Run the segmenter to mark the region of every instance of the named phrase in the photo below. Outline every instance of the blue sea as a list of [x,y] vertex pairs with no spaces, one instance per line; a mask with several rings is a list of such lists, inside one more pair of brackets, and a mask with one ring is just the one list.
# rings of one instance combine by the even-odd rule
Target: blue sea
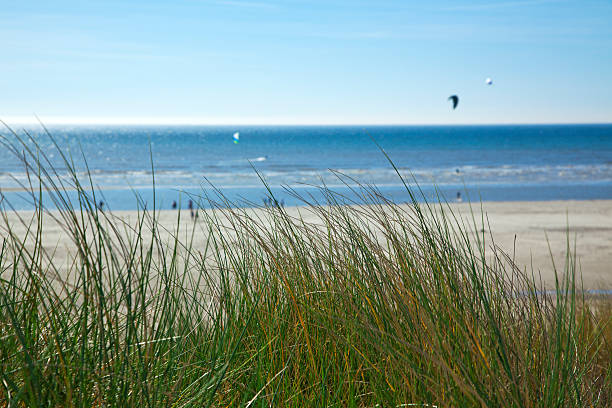
[[[316,186],[325,185],[333,190],[350,195],[350,189],[359,183],[375,185],[384,195],[397,203],[411,199],[401,180],[381,150],[383,149],[410,185],[418,184],[427,199],[436,199],[436,188],[448,201],[454,201],[459,191],[463,200],[479,201],[612,199],[612,125],[515,125],[509,126],[248,126],[96,126],[57,126],[48,128],[60,150],[43,130],[35,127],[25,129],[46,155],[61,177],[66,173],[60,152],[71,158],[85,181],[89,169],[97,196],[109,208],[116,210],[136,209],[138,205],[137,193],[149,207],[153,202],[153,172],[155,177],[156,207],[168,209],[175,200],[185,208],[190,197],[203,207],[209,205],[204,201],[198,202],[197,197],[214,196],[217,188],[237,205],[261,205],[267,193],[260,177],[264,179],[278,200],[288,206],[302,203],[285,189],[290,188],[301,194],[325,202]],[[9,203],[18,209],[32,208],[26,193],[19,191],[20,184],[27,184],[27,174],[20,159],[3,146],[0,150],[0,190],[4,196],[3,204]],[[0,131],[6,142],[15,143],[16,138],[7,131]],[[234,132],[240,132],[239,143],[232,141]],[[23,129],[15,129],[21,137],[26,137]]]

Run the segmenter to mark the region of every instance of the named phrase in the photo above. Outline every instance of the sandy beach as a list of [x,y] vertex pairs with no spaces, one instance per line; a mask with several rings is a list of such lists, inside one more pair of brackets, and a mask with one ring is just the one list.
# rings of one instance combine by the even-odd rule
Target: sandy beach
[[[481,205],[486,217],[484,231],[488,246],[494,244],[513,257],[517,265],[529,272],[539,273],[547,288],[554,286],[553,258],[558,271],[563,271],[569,231],[570,246],[575,249],[585,289],[612,289],[612,200],[593,201],[510,202],[486,202]],[[74,246],[68,235],[52,217],[46,215],[44,219],[44,247],[55,256],[56,266],[66,265],[74,251]],[[204,248],[207,232],[202,217],[194,224],[187,211],[182,211],[179,238],[183,243],[193,239],[193,248]],[[162,232],[170,241],[177,228],[177,211],[160,211],[159,216],[160,225],[167,231]],[[25,227],[18,222],[18,216],[27,219],[32,218],[33,212],[22,211],[17,213],[6,213],[6,219],[17,236],[25,236]],[[287,207],[288,215],[302,217],[307,223],[319,223],[318,217],[304,207]],[[450,204],[454,212],[469,222],[471,218],[470,204],[465,203]],[[134,211],[120,211],[112,214],[130,225],[134,225],[138,214]],[[472,209],[480,224],[480,204],[472,204]],[[263,215],[262,209],[247,209],[249,213],[257,217]],[[6,235],[6,228],[3,222],[1,233]]]
[[[571,247],[575,248],[579,269],[582,273],[583,282],[586,289],[612,289],[612,200],[599,200],[593,201],[512,202],[491,202],[483,203],[483,208],[488,218],[492,234],[496,244],[509,254],[515,253],[515,262],[530,271],[532,265],[535,272],[539,271],[547,287],[554,286],[554,275],[551,259],[553,259],[558,270],[563,271],[568,240]],[[469,212],[469,206],[465,204],[455,205],[460,213],[467,216]]]

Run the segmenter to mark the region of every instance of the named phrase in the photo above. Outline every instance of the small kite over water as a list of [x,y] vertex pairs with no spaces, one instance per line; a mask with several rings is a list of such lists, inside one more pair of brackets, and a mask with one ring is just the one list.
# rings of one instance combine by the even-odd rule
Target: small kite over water
[[456,109],[457,106],[459,102],[459,97],[456,95],[452,95],[448,97],[448,100],[452,100],[453,110]]
[[487,77],[485,81],[487,85],[492,85],[493,82],[491,78]]
[[233,140],[234,144],[238,144],[239,142],[239,132],[235,132],[233,135]]

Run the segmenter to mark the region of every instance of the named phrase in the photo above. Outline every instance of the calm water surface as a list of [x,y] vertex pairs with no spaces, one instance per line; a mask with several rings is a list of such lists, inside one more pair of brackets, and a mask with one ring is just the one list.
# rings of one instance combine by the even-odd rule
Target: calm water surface
[[[474,200],[509,200],[612,199],[612,125],[529,126],[500,126],[294,127],[201,127],[197,126],[183,127],[51,127],[50,131],[63,153],[71,157],[82,176],[86,176],[85,157],[94,183],[108,206],[114,209],[135,209],[138,203],[133,194],[140,194],[145,202],[152,203],[152,163],[154,171],[158,205],[167,209],[173,200],[181,201],[185,208],[188,194],[211,194],[210,184],[220,189],[231,199],[260,204],[266,193],[259,176],[264,178],[277,196],[289,206],[300,202],[283,190],[283,186],[321,198],[314,187],[323,184],[341,192],[348,192],[345,182],[353,186],[356,181],[375,185],[386,195],[399,202],[410,199],[400,179],[376,144],[384,149],[407,180],[418,182],[427,197],[433,197],[435,185],[450,200],[454,200],[458,191]],[[5,147],[0,152],[0,188],[8,201],[18,208],[31,208],[23,193],[16,191],[27,179],[23,164]],[[62,176],[65,170],[60,153],[41,129],[27,129]],[[233,143],[232,134],[240,131],[240,143]],[[1,134],[11,142],[16,138],[4,130]]]

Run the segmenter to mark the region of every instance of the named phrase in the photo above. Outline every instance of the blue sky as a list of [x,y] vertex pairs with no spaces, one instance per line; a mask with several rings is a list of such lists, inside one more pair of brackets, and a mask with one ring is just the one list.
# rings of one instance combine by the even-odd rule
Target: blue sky
[[[0,118],[12,122],[32,120],[34,113],[46,122],[322,124],[385,124],[526,123],[612,122],[612,1],[514,0],[427,1],[291,0],[193,0],[145,1],[5,2],[0,10]],[[462,98],[456,111],[452,111],[446,97],[456,93]],[[492,77],[494,85],[485,86],[486,77]]]

